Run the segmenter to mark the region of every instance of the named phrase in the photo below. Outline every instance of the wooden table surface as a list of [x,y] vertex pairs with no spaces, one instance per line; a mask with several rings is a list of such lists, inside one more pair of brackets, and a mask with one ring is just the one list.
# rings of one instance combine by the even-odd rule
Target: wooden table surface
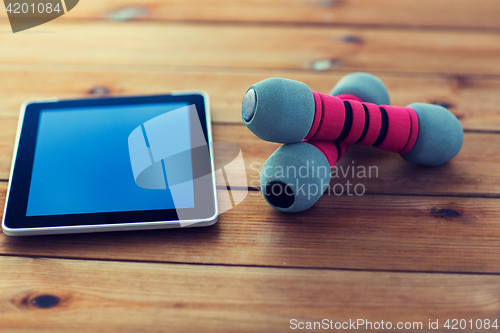
[[[449,331],[444,325],[447,319],[466,319],[466,331],[486,331],[470,327],[469,320],[500,320],[500,0],[213,0],[82,0],[75,9],[57,20],[25,32],[12,34],[3,6],[0,15],[0,200],[3,207],[20,105],[27,99],[56,96],[65,98],[154,94],[186,89],[204,89],[211,97],[214,141],[234,142],[242,148],[248,178],[240,177],[240,188],[249,187],[248,197],[235,208],[221,215],[218,224],[205,228],[14,238],[0,234],[0,332],[274,332],[291,331],[290,321],[311,322],[327,319],[337,323],[362,319],[374,322],[423,322],[422,331],[429,331],[427,323],[439,320],[439,331]],[[266,204],[258,189],[258,168],[278,146],[258,139],[240,123],[241,100],[248,86],[272,75],[303,81],[314,90],[327,93],[342,76],[354,70],[375,73],[387,84],[394,105],[422,102],[446,105],[462,122],[465,132],[462,152],[448,164],[434,168],[412,166],[397,155],[369,147],[356,147],[347,153],[340,165],[378,166],[378,178],[364,179],[365,196],[324,196],[314,208],[299,214],[283,215]]]

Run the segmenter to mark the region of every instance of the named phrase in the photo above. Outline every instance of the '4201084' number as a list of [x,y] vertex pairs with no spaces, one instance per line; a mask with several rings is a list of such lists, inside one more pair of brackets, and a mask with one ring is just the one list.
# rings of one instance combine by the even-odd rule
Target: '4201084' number
[[468,328],[473,329],[498,329],[497,318],[493,322],[489,319],[478,319],[474,321],[473,319],[468,320],[464,319],[448,319],[444,325],[445,328],[450,329],[464,329]]
[[36,13],[41,14],[45,13],[49,14],[55,12],[59,14],[61,10],[58,2],[54,7],[52,3],[39,3],[35,6],[34,2],[30,4],[24,3],[10,3],[5,10],[10,14],[29,14],[27,13],[36,14]]

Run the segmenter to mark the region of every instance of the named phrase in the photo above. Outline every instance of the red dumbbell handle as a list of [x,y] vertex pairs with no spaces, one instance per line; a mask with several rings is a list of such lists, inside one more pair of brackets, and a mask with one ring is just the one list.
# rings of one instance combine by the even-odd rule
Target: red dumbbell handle
[[418,118],[416,113],[412,108],[381,105],[381,106],[364,102],[355,96],[349,95],[334,96],[313,92],[315,103],[315,115],[311,129],[305,140],[324,141],[332,141],[337,140],[339,144],[344,143],[350,144],[357,143],[362,145],[373,146],[386,150],[405,154],[411,151],[416,141],[418,133]]
[[[329,163],[331,169],[336,164],[345,153],[351,145],[350,143],[334,141],[323,141],[309,140],[307,139],[303,141],[313,145],[320,150],[327,159]],[[338,98],[345,100],[349,100],[356,97],[349,95],[339,95]]]
[[347,143],[341,143],[337,141],[323,141],[307,140],[303,140],[306,142],[314,146],[320,150],[327,159],[329,163],[331,169],[337,163],[351,145]]

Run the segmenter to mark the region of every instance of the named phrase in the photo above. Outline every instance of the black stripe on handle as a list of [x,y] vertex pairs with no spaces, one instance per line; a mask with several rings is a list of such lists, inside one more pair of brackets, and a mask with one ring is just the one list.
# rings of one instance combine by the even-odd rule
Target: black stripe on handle
[[345,120],[343,128],[337,140],[342,140],[346,138],[349,133],[351,129],[353,120],[353,114],[351,104],[347,101],[343,101],[343,102],[345,109]]
[[384,140],[387,134],[388,128],[388,123],[389,123],[388,119],[388,115],[385,109],[381,107],[379,107],[379,108],[381,112],[382,119],[381,130],[377,139],[373,145],[373,146],[377,146],[381,144]]
[[369,112],[367,108],[363,103],[362,105],[364,109],[365,115],[365,122],[364,127],[362,133],[360,137],[356,142],[357,143],[361,142],[364,138],[366,135],[369,125]]

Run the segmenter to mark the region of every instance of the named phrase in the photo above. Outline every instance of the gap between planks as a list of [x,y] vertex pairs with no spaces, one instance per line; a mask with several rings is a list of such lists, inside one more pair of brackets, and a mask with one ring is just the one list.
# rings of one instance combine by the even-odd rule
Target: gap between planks
[[[500,276],[500,272],[478,272],[456,271],[444,271],[416,270],[378,269],[349,268],[335,267],[320,267],[298,266],[257,265],[234,264],[222,263],[209,263],[187,262],[163,261],[148,260],[128,259],[104,258],[89,258],[65,256],[38,255],[27,255],[12,253],[0,253],[0,257],[13,258],[40,259],[49,259],[60,260],[79,261],[102,262],[131,263],[137,263],[167,265],[183,265],[209,267],[226,267],[257,268],[263,268],[289,270],[299,270],[343,272],[356,272],[379,273],[416,274],[451,275],[478,276]],[[65,235],[58,235],[63,237]]]
[[[454,194],[450,193],[446,194],[430,193],[426,194],[410,193],[394,193],[374,192],[368,191],[363,195],[370,196],[385,196],[389,195],[396,196],[419,197],[430,197],[453,198],[480,198],[495,199],[500,198],[500,193],[484,193]],[[260,187],[252,187],[234,186],[230,188],[229,186],[217,185],[217,190],[246,191],[261,192]],[[8,183],[9,179],[0,179],[0,183]],[[347,194],[343,194],[342,196],[347,196]],[[329,188],[325,191],[328,192]]]

